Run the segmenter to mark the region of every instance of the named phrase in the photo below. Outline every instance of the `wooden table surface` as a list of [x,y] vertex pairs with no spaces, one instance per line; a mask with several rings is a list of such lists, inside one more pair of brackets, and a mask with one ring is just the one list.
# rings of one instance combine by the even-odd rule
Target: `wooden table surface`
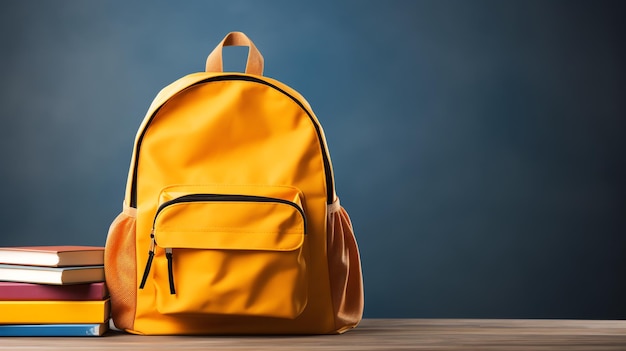
[[9,337],[0,338],[0,350],[166,350],[170,351],[181,350],[384,350],[473,350],[480,351],[497,350],[501,351],[516,350],[532,351],[537,350],[587,350],[591,351],[626,350],[626,321],[541,320],[489,320],[467,319],[365,319],[357,328],[342,335],[304,336],[257,336],[233,337],[165,336],[138,336],[109,331],[104,337],[55,337],[41,338],[23,337],[19,338]]

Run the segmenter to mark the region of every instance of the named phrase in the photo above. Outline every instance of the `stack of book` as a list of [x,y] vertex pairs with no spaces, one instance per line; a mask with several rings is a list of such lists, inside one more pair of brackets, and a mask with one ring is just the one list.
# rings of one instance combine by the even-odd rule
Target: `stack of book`
[[107,331],[110,311],[110,303],[104,277],[104,248],[87,246],[43,246],[39,247],[0,247],[0,336],[101,336]]

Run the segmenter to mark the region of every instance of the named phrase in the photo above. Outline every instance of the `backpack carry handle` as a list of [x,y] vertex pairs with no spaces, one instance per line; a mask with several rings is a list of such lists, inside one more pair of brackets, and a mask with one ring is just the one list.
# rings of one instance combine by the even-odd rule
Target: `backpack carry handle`
[[225,46],[247,46],[249,49],[245,71],[246,74],[263,75],[264,62],[263,57],[250,39],[243,32],[230,32],[225,37],[208,56],[206,62],[206,72],[223,72],[222,48]]

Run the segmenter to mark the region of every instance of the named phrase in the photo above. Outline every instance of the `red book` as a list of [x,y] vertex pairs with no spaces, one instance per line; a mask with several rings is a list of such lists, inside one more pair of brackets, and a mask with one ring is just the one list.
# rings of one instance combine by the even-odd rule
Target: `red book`
[[87,284],[61,285],[49,285],[13,282],[0,282],[0,301],[5,300],[21,301],[44,300],[67,301],[88,301],[103,300],[108,297],[108,291],[104,282],[91,283]]
[[84,246],[29,246],[27,247],[0,247],[0,263],[18,265],[28,265],[53,267],[76,266],[104,265],[104,247]]

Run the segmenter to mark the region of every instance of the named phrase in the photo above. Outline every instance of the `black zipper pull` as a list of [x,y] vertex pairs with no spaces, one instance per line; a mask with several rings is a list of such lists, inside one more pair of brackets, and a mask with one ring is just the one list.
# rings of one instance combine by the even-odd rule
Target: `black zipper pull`
[[175,294],[176,294],[174,283],[173,270],[172,265],[173,261],[172,257],[173,253],[171,248],[166,248],[165,250],[168,263],[168,274],[169,280],[170,294],[174,295]]
[[150,235],[151,239],[149,254],[149,255],[144,271],[141,283],[140,284],[139,289],[143,289],[147,280],[153,260],[156,241],[155,243],[155,240],[153,231]]

